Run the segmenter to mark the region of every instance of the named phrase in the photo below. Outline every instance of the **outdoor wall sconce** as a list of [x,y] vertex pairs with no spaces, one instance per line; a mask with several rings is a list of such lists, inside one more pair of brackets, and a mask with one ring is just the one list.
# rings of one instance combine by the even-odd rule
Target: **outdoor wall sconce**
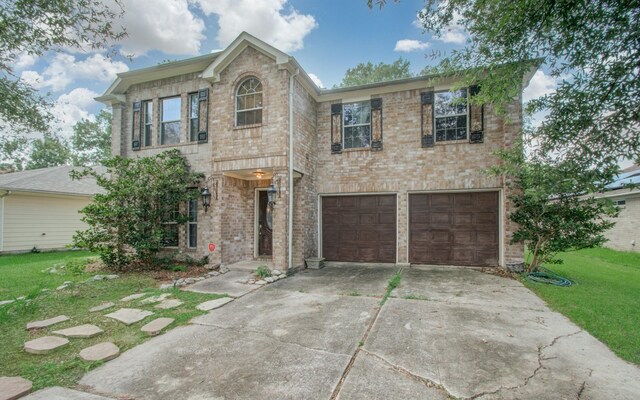
[[209,190],[208,185],[204,188],[202,192],[201,191],[202,203],[205,211],[206,213],[208,209],[211,205],[212,196],[216,200],[218,200],[218,181],[214,180],[212,183],[213,194]]
[[280,196],[279,177],[277,178],[274,176],[272,179],[271,183],[267,190],[267,196],[269,205],[275,205],[276,203],[276,195],[277,193],[277,198],[280,198]]

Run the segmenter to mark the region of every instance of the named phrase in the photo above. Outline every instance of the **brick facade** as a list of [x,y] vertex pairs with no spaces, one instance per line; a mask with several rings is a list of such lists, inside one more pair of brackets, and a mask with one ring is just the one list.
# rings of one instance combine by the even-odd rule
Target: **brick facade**
[[[273,265],[282,269],[303,266],[305,258],[319,256],[319,215],[322,196],[331,194],[388,193],[397,195],[397,263],[406,263],[408,251],[408,195],[415,192],[484,190],[499,191],[501,195],[501,264],[522,258],[522,246],[509,244],[509,238],[515,227],[506,218],[510,205],[507,200],[508,191],[502,178],[486,176],[482,171],[499,161],[493,154],[496,150],[509,147],[519,138],[522,121],[520,99],[515,99],[508,113],[508,122],[496,115],[490,107],[486,107],[484,115],[484,143],[474,144],[467,142],[437,142],[433,147],[423,148],[421,144],[421,93],[433,89],[426,79],[348,90],[316,91],[303,72],[291,67],[292,60],[272,57],[259,45],[240,46],[232,44],[228,53],[230,57],[212,79],[201,71],[154,78],[150,73],[148,81],[132,84],[120,93],[117,101],[113,100],[113,152],[127,157],[148,156],[172,147],[180,148],[194,170],[206,174],[203,183],[211,190],[217,185],[211,207],[206,213],[200,206],[198,217],[198,248],[187,250],[185,228],[181,232],[181,249],[197,257],[208,255],[210,263],[230,263],[256,257],[256,189],[268,187],[273,177],[279,188],[273,215]],[[382,98],[382,124],[383,150],[347,149],[338,154],[331,153],[331,104],[373,99]],[[235,104],[237,87],[249,76],[257,77],[263,84],[262,124],[244,127],[235,127]],[[182,100],[181,144],[169,146],[159,146],[160,98],[179,95]],[[208,140],[204,143],[188,142],[188,94],[208,88]],[[153,101],[153,146],[132,150],[132,103],[145,100]],[[291,265],[288,265],[289,179],[293,179],[292,242]],[[293,98],[293,176],[289,176],[290,94]],[[253,178],[252,171],[262,170],[266,175],[260,179]],[[216,243],[216,252],[209,253],[207,243]],[[208,56],[214,63],[225,54]],[[155,74],[168,74],[164,68]]]

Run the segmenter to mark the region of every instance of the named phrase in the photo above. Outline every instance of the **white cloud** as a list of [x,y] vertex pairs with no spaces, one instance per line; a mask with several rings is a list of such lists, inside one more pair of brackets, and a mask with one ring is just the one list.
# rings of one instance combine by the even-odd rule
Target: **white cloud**
[[76,88],[70,92],[59,96],[53,106],[52,112],[56,119],[53,125],[53,130],[65,138],[71,137],[73,130],[73,126],[83,118],[87,118],[91,119],[95,116],[88,111],[100,104],[93,99],[100,94],[86,88]]
[[198,4],[206,15],[217,14],[219,26],[217,37],[220,46],[228,46],[243,30],[251,34],[285,52],[292,52],[304,48],[304,39],[317,25],[315,18],[311,15],[301,14],[291,7],[287,10],[283,10],[288,0],[192,0]]
[[556,89],[556,79],[552,76],[548,75],[540,68],[534,75],[530,81],[528,85],[523,92],[523,101],[526,102],[533,99],[540,97],[547,94],[553,93]]
[[130,55],[134,57],[142,55],[151,50],[159,50],[167,54],[195,55],[199,53],[201,41],[205,38],[205,23],[190,11],[188,6],[189,0],[123,0],[123,6],[125,13],[122,20],[116,21],[127,30],[127,36],[120,43],[122,47],[121,54]]
[[446,43],[450,43],[463,44],[465,41],[467,36],[464,30],[454,26],[449,26],[451,27],[446,28],[446,32],[443,33],[440,39],[441,40]]
[[95,54],[88,57],[84,60],[78,61],[75,56],[68,54],[57,54],[51,63],[40,73],[31,70],[23,71],[20,77],[37,89],[50,88],[55,91],[59,91],[64,89],[75,80],[86,79],[90,79],[105,82],[110,82],[114,80],[117,73],[126,71],[129,69],[127,65],[119,61],[114,61],[100,54]]
[[322,82],[317,75],[316,75],[312,73],[308,73],[308,75],[313,82],[320,88],[324,88],[325,87]]
[[33,55],[23,52],[19,54],[18,54],[13,65],[17,69],[21,70],[23,69],[34,65],[38,59],[37,55]]
[[427,49],[429,47],[429,43],[416,40],[407,39],[397,40],[394,51],[401,52],[409,52],[423,50]]

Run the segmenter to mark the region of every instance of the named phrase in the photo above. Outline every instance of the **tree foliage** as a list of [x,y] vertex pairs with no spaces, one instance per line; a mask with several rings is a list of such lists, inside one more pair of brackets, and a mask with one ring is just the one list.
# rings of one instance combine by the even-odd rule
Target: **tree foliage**
[[23,54],[40,56],[49,51],[59,51],[63,49],[76,49],[109,50],[112,43],[124,37],[125,33],[123,29],[114,27],[114,23],[123,13],[120,0],[112,0],[108,5],[99,0],[62,0],[52,1],[30,0],[8,0],[3,2],[0,9],[0,117],[6,130],[9,125],[14,133],[20,129],[30,131],[47,131],[52,116],[48,111],[49,101],[31,86],[14,74],[13,67],[16,60]]
[[[425,29],[438,37],[447,31],[453,23],[463,26],[470,35],[464,49],[450,52],[433,71],[438,72],[466,71],[460,75],[464,83],[479,82],[482,88],[478,101],[504,106],[521,92],[521,77],[531,66],[530,60],[537,60],[546,66],[554,77],[561,81],[557,91],[529,103],[528,112],[548,110],[549,114],[535,133],[542,150],[547,153],[554,152],[558,158],[570,159],[586,168],[597,166],[603,179],[616,173],[618,158],[640,159],[640,5],[639,1],[599,0],[426,0],[426,5],[418,15]],[[369,1],[369,5],[384,5],[385,0]]]
[[410,62],[400,57],[399,59],[389,64],[382,62],[375,64],[370,62],[358,64],[356,67],[350,68],[346,71],[345,75],[340,83],[333,87],[347,87],[361,85],[365,84],[382,82],[397,79],[412,77],[413,75],[410,71]]
[[543,263],[558,263],[562,261],[554,256],[560,252],[598,246],[605,242],[604,232],[613,226],[612,217],[617,216],[617,209],[609,200],[591,195],[596,187],[597,173],[590,170],[582,170],[580,165],[566,160],[559,161],[548,158],[538,157],[526,160],[522,145],[514,149],[501,152],[502,165],[492,168],[491,172],[499,175],[504,174],[508,176],[513,193],[509,198],[515,207],[508,217],[519,226],[512,238],[512,242],[522,242],[529,248],[533,257],[529,265],[529,272],[537,270]]
[[26,164],[25,169],[35,169],[52,167],[67,164],[70,160],[71,153],[67,143],[63,140],[47,132],[42,139],[37,139],[33,141],[29,159]]
[[84,215],[82,219],[90,227],[86,230],[77,232],[74,238],[75,245],[96,252],[108,266],[122,270],[128,268],[149,268],[153,266],[154,256],[162,249],[165,237],[165,228],[167,223],[183,223],[187,221],[187,213],[183,205],[187,200],[195,198],[199,193],[188,188],[197,185],[201,176],[190,171],[188,163],[178,150],[174,149],[150,157],[136,158],[123,158],[118,156],[105,161],[106,172],[102,173],[95,169],[87,168],[81,173],[73,173],[74,179],[92,175],[104,192],[95,196],[93,203],[81,210]]
[[73,150],[72,156],[73,164],[77,166],[97,165],[111,156],[111,139],[112,117],[111,113],[105,109],[102,109],[94,120],[84,119],[76,123],[73,127],[73,134],[71,138],[71,143]]

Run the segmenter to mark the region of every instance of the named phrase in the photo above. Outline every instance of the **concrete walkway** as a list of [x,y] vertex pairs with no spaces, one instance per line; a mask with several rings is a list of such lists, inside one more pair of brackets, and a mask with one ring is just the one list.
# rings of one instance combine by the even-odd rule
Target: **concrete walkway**
[[387,283],[397,269],[383,266],[336,265],[321,270],[307,271],[247,294],[193,321],[192,325],[175,329],[126,352],[118,358],[87,374],[81,381],[82,389],[109,397],[144,399],[445,399],[453,398],[506,399],[636,399],[640,390],[640,369],[619,359],[606,347],[559,314],[549,310],[545,304],[518,282],[465,268],[439,267],[405,269],[399,286],[383,307],[378,306]]

